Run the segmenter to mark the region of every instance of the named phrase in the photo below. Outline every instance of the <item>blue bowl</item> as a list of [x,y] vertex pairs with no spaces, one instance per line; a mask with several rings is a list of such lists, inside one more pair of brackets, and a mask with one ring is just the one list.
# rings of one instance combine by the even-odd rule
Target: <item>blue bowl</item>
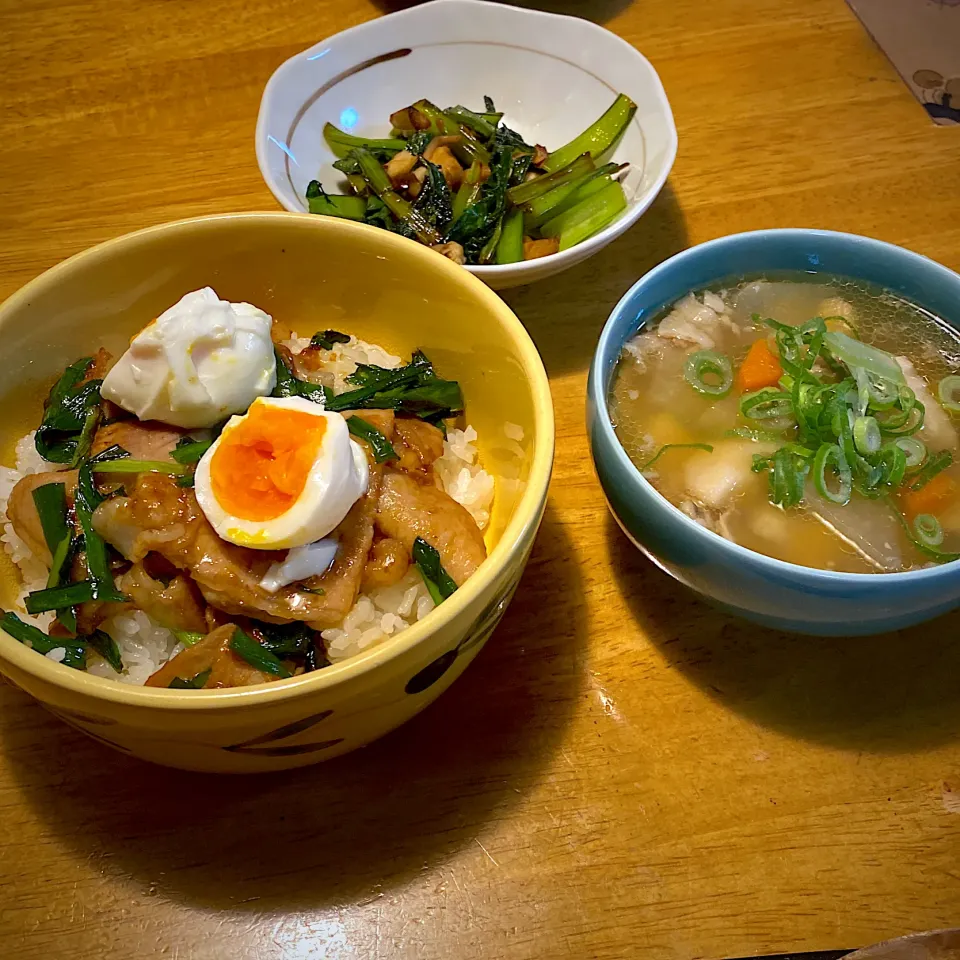
[[689,249],[664,262],[641,278],[616,305],[603,330],[591,367],[588,386],[588,429],[595,466],[613,517],[634,544],[667,573],[726,610],[768,626],[815,635],[868,635],[917,624],[960,605],[960,561],[920,570],[891,574],[857,574],[818,570],[773,559],[730,542],[687,517],[645,480],[626,454],[611,424],[607,401],[613,372],[624,343],[666,306],[690,292],[733,276],[789,271],[833,274],[882,285],[960,328],[960,275],[932,261],[900,247],[855,235],[808,229],[761,230],[724,237]]

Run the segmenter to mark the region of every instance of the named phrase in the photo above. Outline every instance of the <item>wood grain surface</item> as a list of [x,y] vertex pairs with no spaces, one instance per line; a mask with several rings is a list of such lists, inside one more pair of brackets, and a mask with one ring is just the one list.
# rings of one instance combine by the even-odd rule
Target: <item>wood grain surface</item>
[[[0,957],[26,960],[164,958],[622,958],[690,958],[852,947],[908,932],[951,925],[960,915],[960,616],[878,639],[810,640],[754,628],[706,607],[636,554],[608,519],[588,455],[583,410],[587,366],[600,329],[613,303],[644,270],[691,243],[750,228],[805,225],[852,231],[896,242],[960,269],[960,130],[933,126],[841,0],[592,0],[553,7],[598,19],[642,50],[659,70],[675,111],[681,148],[666,190],[638,225],[606,251],[560,277],[507,295],[539,344],[552,379],[559,426],[555,478],[543,528],[517,598],[485,652],[452,691],[415,721],[378,744],[333,763],[278,776],[230,780],[174,772],[125,759],[63,725],[9,686],[0,687]],[[97,242],[160,221],[220,211],[277,208],[257,172],[252,135],[262,87],[277,64],[312,42],[386,10],[364,0],[1,0],[0,297],[63,258]]]

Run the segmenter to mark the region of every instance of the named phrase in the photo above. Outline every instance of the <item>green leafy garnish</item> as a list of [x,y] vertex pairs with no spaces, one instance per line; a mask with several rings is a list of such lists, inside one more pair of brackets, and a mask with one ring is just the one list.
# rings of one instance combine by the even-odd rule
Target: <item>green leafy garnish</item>
[[347,425],[350,433],[369,444],[372,450],[376,462],[381,463],[391,460],[398,459],[398,454],[391,443],[381,431],[359,416],[352,416],[347,419]]
[[71,607],[97,598],[97,586],[93,580],[89,579],[66,585],[44,589],[32,592],[27,595],[24,601],[27,612],[33,615],[49,611],[56,611],[66,607]]
[[326,409],[334,411],[369,408],[390,409],[429,420],[452,416],[463,411],[463,401],[459,383],[437,377],[432,364],[423,352],[418,350],[414,353],[410,363],[403,367],[392,369],[363,364],[358,365],[357,370],[346,379],[352,384],[359,384],[359,388],[335,396],[327,402]]
[[181,464],[162,461],[139,460],[131,458],[123,458],[94,463],[90,465],[93,472],[97,474],[112,474],[155,473],[176,476],[184,475],[189,469]]
[[74,503],[75,514],[83,533],[87,565],[93,590],[93,598],[107,602],[123,602],[129,600],[115,588],[106,544],[94,528],[92,521],[93,511],[106,499],[97,491],[93,478],[93,466],[85,464],[79,471]]
[[670,450],[679,449],[697,449],[712,453],[713,451],[713,446],[705,443],[673,443],[661,446],[651,458],[642,465],[640,467],[641,472],[649,469],[658,461],[663,454]]
[[330,400],[331,394],[323,385],[317,385],[297,379],[289,369],[278,351],[275,351],[275,357],[277,377],[277,383],[271,395],[275,397],[284,398],[294,396],[300,396],[322,405],[326,404]]
[[418,537],[413,544],[412,557],[420,572],[429,593],[436,605],[440,604],[457,590],[457,585],[444,568],[437,550],[423,539]]
[[200,672],[191,678],[174,677],[172,681],[168,684],[168,689],[202,689],[206,684],[212,672],[211,667]]
[[909,485],[910,491],[917,491],[927,484],[935,476],[953,463],[953,455],[950,451],[944,450],[930,456],[919,471],[912,476]]
[[187,647],[193,646],[201,641],[205,637],[204,633],[174,629],[171,630],[178,642],[183,644]]
[[183,465],[197,463],[212,445],[214,440],[197,440],[187,437],[181,437],[174,449],[170,451],[171,458],[179,464]]
[[105,659],[110,666],[118,673],[122,673],[124,668],[119,649],[114,639],[104,631],[98,629],[85,638],[90,646]]
[[310,346],[328,350],[332,350],[335,344],[349,343],[351,336],[338,331],[329,329],[324,331],[315,333],[311,339]]
[[0,627],[12,637],[41,654],[46,654],[53,650],[62,648],[66,653],[60,662],[69,667],[81,670],[85,668],[86,644],[82,638],[57,637],[51,638],[37,627],[25,623],[13,612],[4,612],[0,619]]
[[[47,581],[47,588],[56,588],[63,584],[65,570],[72,555],[75,543],[67,516],[67,503],[64,483],[49,483],[36,488],[32,494],[46,542],[51,554],[52,561]],[[57,610],[57,616],[63,626],[72,633],[76,633],[76,614],[71,606]]]
[[100,419],[101,399],[100,392],[101,380],[94,379],[80,385],[94,358],[88,357],[79,360],[67,368],[52,388],[45,403],[44,414],[35,436],[35,446],[41,457],[52,462],[69,464],[75,466],[88,455],[93,436]]
[[293,676],[277,656],[276,656],[238,627],[229,643],[230,648],[239,656],[258,670],[284,679]]

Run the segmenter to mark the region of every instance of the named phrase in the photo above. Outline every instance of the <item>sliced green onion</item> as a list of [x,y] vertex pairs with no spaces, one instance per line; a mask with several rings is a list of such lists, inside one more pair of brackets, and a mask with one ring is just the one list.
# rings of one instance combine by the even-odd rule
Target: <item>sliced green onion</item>
[[902,484],[908,464],[907,456],[898,441],[893,443],[888,443],[881,448],[878,459],[878,464],[883,471],[881,481],[891,487],[898,487]]
[[937,547],[943,542],[944,536],[942,526],[937,518],[929,514],[919,514],[914,518],[913,528],[916,538],[927,547]]
[[916,537],[913,529],[897,508],[891,497],[887,496],[886,501],[909,539],[920,552],[937,562],[944,563],[960,560],[960,553],[942,551],[926,544]]
[[749,419],[758,420],[772,420],[788,417],[793,414],[793,402],[790,395],[772,387],[767,387],[753,393],[747,394],[741,398],[739,406],[741,415]]
[[191,440],[183,437],[169,454],[176,463],[184,465],[198,462],[206,452],[213,445],[213,440]]
[[203,633],[173,629],[171,631],[174,635],[177,641],[187,647],[193,646],[201,641],[206,636]]
[[727,356],[708,350],[700,350],[687,357],[684,367],[684,377],[691,386],[701,394],[719,397],[725,396],[731,388],[733,383],[732,363]]
[[942,406],[947,410],[954,412],[960,412],[960,400],[956,399],[960,391],[960,376],[956,375],[948,375],[941,380],[938,387],[939,398]]
[[51,566],[47,582],[47,587],[52,588],[59,585],[64,567],[73,541],[71,534],[67,533],[53,551]]
[[176,476],[182,475],[188,472],[184,465],[162,461],[140,460],[128,458],[103,462],[92,464],[93,472],[99,474],[116,474],[155,473]]
[[74,502],[75,515],[83,533],[86,562],[93,591],[93,598],[108,602],[123,602],[129,599],[116,590],[112,573],[106,544],[93,527],[92,517],[95,509],[104,499],[97,490],[93,478],[93,467],[88,463],[80,468]]
[[350,433],[369,444],[374,455],[374,459],[378,463],[399,459],[397,452],[391,443],[384,434],[361,417],[355,415],[347,418],[347,426]]
[[953,454],[949,451],[940,451],[929,457],[919,472],[912,477],[909,486],[909,490],[916,491],[923,487],[939,473],[953,464]]
[[48,548],[53,553],[64,538],[69,536],[70,532],[67,523],[67,503],[64,483],[53,482],[42,485],[33,490],[32,495]]
[[895,358],[887,352],[866,344],[839,332],[826,332],[823,338],[824,344],[835,358],[843,363],[850,369],[861,368],[877,377],[892,381],[899,385],[905,384],[905,377]]
[[82,638],[60,637],[50,637],[38,628],[32,625],[24,623],[17,615],[11,612],[4,612],[0,618],[0,627],[13,638],[41,654],[45,654],[57,649],[63,649],[66,653],[60,662],[66,666],[78,669],[85,669],[86,645]]
[[785,508],[797,506],[803,499],[805,480],[810,467],[808,460],[793,453],[786,447],[781,447],[772,457],[772,468],[769,475],[770,501]]
[[213,670],[209,668],[200,672],[191,678],[174,677],[172,681],[168,684],[168,689],[202,689],[206,684]]
[[85,580],[65,586],[44,589],[27,594],[24,602],[27,612],[33,615],[72,606],[97,598],[97,586],[93,580]]
[[230,648],[239,656],[258,670],[284,679],[291,677],[291,673],[277,657],[238,627],[229,643]]
[[310,346],[328,350],[332,350],[336,344],[345,344],[350,342],[352,336],[336,330],[328,329],[323,331],[319,331],[314,334],[310,341]]
[[[837,444],[823,443],[816,454],[813,466],[813,480],[815,488],[821,497],[835,504],[844,505],[849,502],[852,491],[852,474],[842,450]],[[835,472],[840,484],[836,490],[831,490],[827,482],[826,472],[832,468]]]
[[920,440],[914,436],[898,437],[894,442],[896,446],[904,452],[906,459],[906,468],[918,468],[924,461],[927,455],[927,450],[925,444]]
[[877,420],[871,416],[858,416],[853,425],[854,442],[857,449],[863,456],[870,456],[878,452],[882,443],[881,431]]
[[434,603],[438,606],[458,589],[456,583],[444,568],[438,551],[431,545],[418,536],[414,542],[412,552],[412,557],[419,570]]
[[657,462],[663,454],[670,450],[679,449],[697,449],[712,453],[713,451],[713,446],[705,443],[673,443],[661,446],[650,460],[645,463],[639,468],[642,472],[647,470]]
[[124,667],[118,646],[112,637],[104,631],[97,630],[86,638],[90,646],[103,657],[110,666],[118,673],[123,673]]

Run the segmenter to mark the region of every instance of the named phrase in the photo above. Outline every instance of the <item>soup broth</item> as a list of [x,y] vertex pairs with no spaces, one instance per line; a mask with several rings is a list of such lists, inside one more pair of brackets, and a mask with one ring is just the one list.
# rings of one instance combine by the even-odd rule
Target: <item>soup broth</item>
[[903,571],[955,559],[960,552],[960,465],[954,462],[959,439],[952,413],[954,384],[943,380],[960,370],[960,340],[954,328],[890,292],[841,278],[792,276],[736,280],[686,296],[626,343],[612,381],[610,409],[616,433],[632,461],[667,499],[702,525],[743,546],[781,560],[822,569],[862,573]]

